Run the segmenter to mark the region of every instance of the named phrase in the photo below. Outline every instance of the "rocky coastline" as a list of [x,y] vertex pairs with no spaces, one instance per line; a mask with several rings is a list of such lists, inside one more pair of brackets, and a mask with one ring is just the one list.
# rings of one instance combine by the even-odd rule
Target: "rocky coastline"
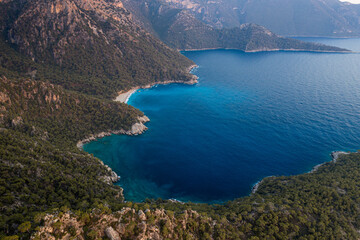
[[266,178],[271,178],[276,176],[268,176],[266,177],[265,177],[261,180],[254,184],[251,191],[251,194],[255,194],[260,186],[264,181]]
[[[78,141],[76,145],[78,149],[82,150],[84,144],[88,143],[97,139],[113,135],[113,134],[120,135],[122,134],[132,136],[139,135],[143,133],[148,129],[144,124],[150,121],[150,120],[146,115],[137,117],[137,122],[133,124],[129,130],[119,129],[121,130],[110,130],[96,134],[93,134],[86,138],[82,140]],[[124,92],[120,92],[118,97],[113,101],[117,101],[126,103],[132,93],[141,88],[145,89],[150,88],[156,85],[160,84],[164,84],[179,83],[192,85],[197,83],[198,78],[196,75],[192,75],[192,79],[189,81],[176,80],[172,80],[157,82],[140,87],[133,88],[128,91]],[[106,168],[109,174],[100,177],[100,180],[110,185],[119,181],[121,177],[117,175],[109,166],[104,164],[101,160],[99,160],[101,164]],[[195,67],[196,69],[197,65],[192,65],[187,68],[187,71],[190,73]]]
[[[83,145],[87,143],[103,137],[110,136],[113,134],[119,135],[121,134],[133,136],[141,134],[145,132],[148,128],[144,125],[145,123],[150,121],[151,120],[145,115],[141,117],[138,117],[138,122],[132,125],[132,127],[128,130],[121,129],[119,130],[110,130],[96,134],[91,135],[85,139],[79,141],[76,145],[79,149],[82,149]],[[141,88],[144,89],[150,88],[156,85],[161,84],[165,85],[167,84],[176,83],[180,83],[192,85],[197,83],[198,82],[198,78],[196,75],[192,75],[192,79],[190,81],[174,80],[161,81],[150,84],[144,86],[138,87],[133,88],[125,92],[120,92],[120,94],[119,95],[128,93],[132,93]],[[190,66],[185,70],[190,73],[194,68],[199,67],[195,64]],[[119,100],[117,100],[119,96],[113,101],[118,101],[123,102]],[[128,99],[131,96],[127,96]]]
[[[339,151],[334,151],[330,154],[332,158],[332,161],[331,159],[330,163],[336,163],[336,162],[340,155],[349,154],[349,152]],[[326,162],[324,163],[322,163],[315,166],[313,168],[309,173],[313,173],[317,171],[320,167],[329,162]]]
[[306,52],[325,53],[357,53],[350,50],[345,51],[338,51],[324,50],[320,50],[300,49],[296,49],[288,48],[290,49],[271,48],[265,48],[249,50],[244,50],[236,48],[227,48],[220,47],[216,48],[209,48],[189,49],[178,49],[178,51],[186,51],[190,52],[195,51],[214,50],[235,50],[240,51],[245,53],[249,53],[268,52]]
[[[132,125],[132,127],[128,130],[120,129],[122,130],[109,130],[109,131],[91,135],[87,138],[82,140],[77,143],[77,147],[81,150],[82,150],[84,144],[95,140],[101,138],[112,135],[113,134],[121,134],[130,135],[132,136],[141,134],[147,130],[148,128],[144,125],[145,123],[150,121],[151,120],[145,115],[141,117],[138,117],[138,122]],[[109,166],[104,164],[101,160],[99,160],[101,164],[102,165],[106,168],[109,174],[101,176],[100,180],[110,185],[119,181],[121,177],[117,175]],[[121,194],[122,196],[122,191]]]
[[[332,161],[331,159],[330,163],[336,163],[336,162],[341,155],[351,154],[349,152],[339,151],[334,151],[330,154],[332,158]],[[264,182],[265,178],[273,177],[275,176],[270,176],[266,177],[254,184],[253,188],[252,186],[251,194],[255,194],[262,183]],[[319,164],[313,167],[311,171],[308,173],[313,173],[317,171],[320,167],[328,163],[330,162],[324,162],[324,163]]]
[[255,194],[257,191],[260,185],[264,180],[263,178],[262,180],[257,182],[252,188],[251,194]]
[[87,143],[103,137],[110,136],[113,134],[119,135],[121,134],[133,136],[141,134],[147,130],[148,128],[143,124],[150,121],[151,120],[145,115],[141,117],[138,117],[138,122],[132,125],[132,127],[128,130],[121,129],[119,130],[110,130],[96,134],[93,134],[86,138],[78,142],[76,145],[79,149],[82,149],[83,145]]

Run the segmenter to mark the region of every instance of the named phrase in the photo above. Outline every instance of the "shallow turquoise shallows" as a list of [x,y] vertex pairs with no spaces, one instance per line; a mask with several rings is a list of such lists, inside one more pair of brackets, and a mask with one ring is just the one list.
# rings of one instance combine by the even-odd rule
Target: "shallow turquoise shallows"
[[[192,86],[177,84],[159,86],[136,92],[130,99],[129,103],[143,111],[151,120],[147,125],[150,129],[142,136],[110,136],[85,145],[84,150],[100,158],[120,175],[121,179],[118,184],[123,187],[126,200],[141,201],[147,198],[174,198],[182,201],[205,202],[213,203],[229,200],[249,194],[253,185],[264,177],[272,175],[290,175],[303,173],[311,170],[314,165],[330,160],[331,151],[338,150],[353,151],[360,148],[360,54],[313,53],[307,52],[277,52],[247,53],[231,50],[183,52],[183,54],[200,66],[192,72],[199,76],[199,84]],[[304,39],[348,48],[355,51],[360,51],[360,39]]]

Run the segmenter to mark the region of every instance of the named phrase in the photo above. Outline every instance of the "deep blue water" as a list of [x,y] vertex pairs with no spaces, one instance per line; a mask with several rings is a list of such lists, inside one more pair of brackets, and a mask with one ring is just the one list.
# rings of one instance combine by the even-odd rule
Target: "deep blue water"
[[[272,175],[291,175],[307,172],[315,165],[330,160],[330,152],[336,150],[354,151],[360,148],[360,54],[335,54],[300,52],[279,52],[247,53],[231,50],[184,52],[184,54],[200,66],[193,72],[199,76],[199,83],[194,86],[172,84],[139,91],[131,97],[129,103],[143,111],[151,120],[147,125],[150,129],[142,136],[110,136],[85,145],[84,149],[100,158],[120,175],[121,179],[118,184],[124,188],[124,193],[127,200],[141,201],[147,198],[174,198],[185,201],[206,202],[219,202],[229,200],[249,194],[253,185],[264,177]],[[360,51],[360,39],[325,39],[305,39],[349,48],[356,51]]]

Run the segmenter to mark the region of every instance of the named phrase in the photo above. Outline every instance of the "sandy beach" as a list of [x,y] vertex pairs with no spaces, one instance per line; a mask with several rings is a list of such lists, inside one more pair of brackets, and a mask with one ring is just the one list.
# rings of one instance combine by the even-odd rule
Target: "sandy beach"
[[115,101],[123,103],[127,103],[127,102],[132,94],[136,92],[139,88],[134,88],[130,89],[130,90],[126,92],[120,93],[119,94],[116,98]]

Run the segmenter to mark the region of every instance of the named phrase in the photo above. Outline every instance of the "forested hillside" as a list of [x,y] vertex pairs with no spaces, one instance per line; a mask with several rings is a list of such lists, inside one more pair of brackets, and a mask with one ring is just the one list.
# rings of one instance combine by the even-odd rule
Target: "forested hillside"
[[69,92],[58,86],[48,83],[21,78],[14,80],[4,77],[0,79],[0,141],[1,195],[0,200],[1,208],[0,212],[1,216],[0,227],[2,233],[10,233],[15,231],[14,227],[26,220],[32,220],[38,212],[65,206],[72,208],[86,208],[105,201],[108,205],[122,200],[121,188],[112,185],[113,173],[97,159],[77,149],[76,142],[91,135],[112,130],[130,129],[133,124],[140,122],[139,117],[144,116],[141,112],[127,105],[107,100],[102,100],[77,93]]
[[360,178],[359,170],[360,166],[360,153],[355,153],[347,155],[340,155],[336,162],[327,163],[315,172],[292,177],[271,177],[264,180],[256,193],[248,197],[235,200],[222,205],[193,204],[159,200],[142,203],[133,203],[127,202],[120,211],[112,211],[108,208],[102,208],[86,212],[80,211],[74,212],[60,211],[48,217],[45,225],[34,235],[39,238],[60,237],[83,237],[89,239],[120,237],[124,239],[263,239],[358,239],[360,223],[358,206],[360,202],[359,193],[360,189],[357,183]]
[[[27,56],[37,64],[45,63],[51,67],[45,70],[33,65],[29,71],[39,70],[34,76],[46,74],[47,80],[63,86],[68,89],[102,97],[114,97],[117,91],[140,85],[146,85],[154,81],[179,80],[187,81],[192,78],[187,72],[187,68],[194,63],[176,51],[171,49],[133,23],[130,12],[125,9],[120,1],[111,1],[97,0],[85,1],[81,0],[51,1],[40,0],[32,1],[19,1],[7,0],[0,3],[0,24],[3,38],[14,49]],[[21,66],[26,71],[30,69],[25,66]],[[11,61],[12,57],[10,55],[6,61]]]

